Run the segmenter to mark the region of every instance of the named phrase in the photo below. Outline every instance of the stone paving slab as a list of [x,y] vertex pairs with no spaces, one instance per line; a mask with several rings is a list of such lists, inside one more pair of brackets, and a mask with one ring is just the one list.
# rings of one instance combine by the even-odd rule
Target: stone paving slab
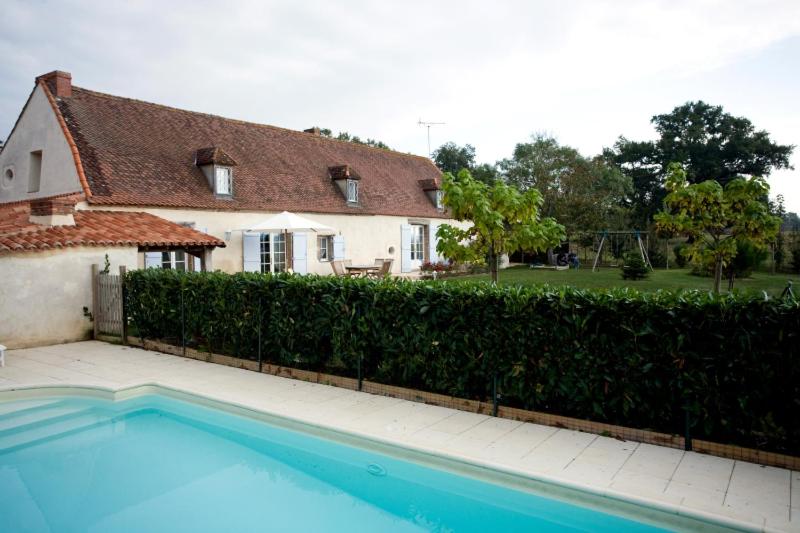
[[622,441],[592,434],[520,422],[273,376],[135,348],[90,341],[8,351],[5,367],[0,368],[0,390],[25,386],[58,384],[96,386],[117,389],[150,383],[176,388],[224,401],[235,402],[277,415],[380,438],[402,445],[429,447],[454,456],[497,465],[526,475],[539,476],[601,492],[606,490],[742,521],[757,529],[800,532],[800,473],[793,471],[634,442]]

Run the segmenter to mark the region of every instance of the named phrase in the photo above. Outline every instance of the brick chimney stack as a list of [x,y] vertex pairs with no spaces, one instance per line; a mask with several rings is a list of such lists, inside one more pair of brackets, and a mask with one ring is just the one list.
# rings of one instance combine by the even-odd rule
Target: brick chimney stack
[[72,89],[71,74],[63,71],[52,71],[52,72],[36,77],[36,82],[44,82],[56,98],[66,98],[71,97]]
[[74,210],[76,201],[74,197],[60,197],[54,198],[30,200],[30,212],[29,221],[32,223],[49,226],[58,226],[65,225],[70,226],[75,225],[74,216]]

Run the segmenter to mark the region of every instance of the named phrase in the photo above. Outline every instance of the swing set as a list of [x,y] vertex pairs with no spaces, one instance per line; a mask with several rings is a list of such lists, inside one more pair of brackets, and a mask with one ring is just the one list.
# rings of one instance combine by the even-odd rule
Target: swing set
[[603,260],[603,252],[605,247],[610,249],[612,258],[617,259],[621,258],[624,253],[633,249],[638,250],[644,262],[650,270],[653,270],[647,251],[649,242],[648,232],[642,232],[638,230],[628,231],[613,231],[606,230],[595,233],[595,242],[599,242],[596,248],[597,252],[594,261],[592,271],[597,271],[600,266],[609,266],[613,267],[618,265]]

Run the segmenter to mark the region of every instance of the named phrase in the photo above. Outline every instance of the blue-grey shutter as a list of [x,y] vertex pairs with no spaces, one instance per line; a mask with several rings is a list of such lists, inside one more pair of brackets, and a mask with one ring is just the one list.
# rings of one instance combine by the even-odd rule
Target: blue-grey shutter
[[144,262],[145,268],[162,268],[162,252],[145,252],[144,254],[145,264]]
[[307,235],[304,233],[292,233],[292,250],[293,272],[300,274],[307,274]]
[[411,225],[403,224],[401,227],[401,273],[412,272],[411,259],[411,235],[412,229]]
[[344,240],[343,236],[339,235],[335,235],[332,240],[333,242],[333,260],[343,260],[345,257],[345,249]]
[[[194,257],[194,271],[199,273],[202,269],[202,261],[200,257]],[[204,227],[197,230],[207,234],[208,233],[208,229]]]
[[245,232],[243,235],[243,272],[261,272],[261,248],[260,244],[261,236],[259,233],[249,233]]
[[436,233],[438,229],[439,224],[431,222],[429,226],[429,261],[433,263],[441,261],[441,258],[437,251],[437,245],[439,241],[438,237]]

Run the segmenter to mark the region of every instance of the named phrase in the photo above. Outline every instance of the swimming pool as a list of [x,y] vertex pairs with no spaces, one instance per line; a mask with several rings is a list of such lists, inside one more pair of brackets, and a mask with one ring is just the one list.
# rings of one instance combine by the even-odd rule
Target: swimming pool
[[397,532],[414,531],[624,531],[643,532],[660,531],[651,513],[643,512],[649,523],[586,508],[524,490],[519,490],[379,452],[156,394],[148,394],[121,401],[76,396],[34,397],[0,403],[0,531],[118,532],[163,531],[355,531]]

